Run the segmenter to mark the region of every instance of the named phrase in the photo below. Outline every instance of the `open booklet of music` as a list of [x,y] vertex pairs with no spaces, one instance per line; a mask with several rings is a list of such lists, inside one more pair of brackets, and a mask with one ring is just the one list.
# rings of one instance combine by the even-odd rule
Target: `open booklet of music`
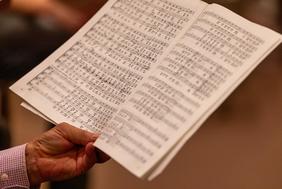
[[94,145],[138,177],[150,180],[159,175],[185,143],[209,116],[252,71],[266,56],[280,44],[282,38],[280,34],[251,22],[217,4],[208,4],[199,0],[109,0],[99,12],[68,41],[39,65],[14,84],[10,89],[24,99],[28,108],[55,123],[67,122],[77,127],[91,131],[102,133]]

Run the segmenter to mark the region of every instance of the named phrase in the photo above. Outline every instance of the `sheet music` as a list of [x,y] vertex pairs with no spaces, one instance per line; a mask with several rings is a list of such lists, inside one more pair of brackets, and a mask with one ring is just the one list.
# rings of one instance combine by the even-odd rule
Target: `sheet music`
[[[207,118],[216,110],[233,91],[237,88],[240,83],[246,79],[246,78],[266,56],[276,48],[281,42],[281,35],[266,28],[262,28],[262,26],[257,25],[253,23],[250,25],[245,19],[238,17],[238,15],[234,16],[234,14],[227,10],[223,7],[213,4],[215,5],[211,5],[213,10],[217,13],[219,17],[225,18],[231,13],[232,21],[236,21],[232,24],[239,24],[237,25],[245,24],[245,29],[249,29],[253,32],[257,33],[257,31],[261,31],[261,35],[265,37],[262,38],[269,38],[269,35],[278,40],[272,45],[270,44],[267,44],[271,47],[264,53],[261,56],[257,61],[257,62],[247,69],[245,73],[232,85],[226,91],[218,101],[215,101],[215,104],[210,107],[207,111],[193,126],[178,142],[173,148],[172,150],[168,152],[154,169],[148,176],[148,180],[152,180],[161,173],[170,162],[173,158],[180,150],[191,136],[195,133]],[[223,14],[218,14],[221,12]],[[217,10],[220,9],[221,11]]]
[[248,75],[266,55],[281,42],[281,36],[274,32],[251,23],[220,6],[213,4],[204,9],[207,4],[201,1],[189,0],[110,0],[78,33],[41,64],[10,88],[33,106],[25,106],[36,113],[56,123],[67,122],[75,126],[92,131],[103,132],[102,136],[96,141],[95,145],[104,151],[137,176],[151,179],[160,173],[185,142],[200,126],[203,122]]
[[[54,54],[22,80],[12,87],[12,90],[16,92],[35,108],[52,120],[58,123],[63,121],[88,130],[101,132],[108,121],[117,110],[120,104],[124,103],[127,97],[143,78],[143,77],[164,53],[172,42],[188,23],[197,10],[198,6],[197,1],[189,2],[175,1],[175,3],[165,0],[112,0],[74,37]],[[191,8],[185,8],[184,4],[189,4]]]
[[34,114],[42,118],[46,121],[50,123],[55,125],[56,124],[55,122],[51,120],[43,114],[38,111],[32,106],[26,103],[27,102],[22,102],[20,105],[27,110],[28,110]]
[[[280,43],[280,35],[258,26],[242,28],[238,22],[244,22],[240,24],[251,24],[215,5],[211,5],[196,21],[183,36],[166,57],[161,62],[156,69],[142,84],[138,89],[129,99],[110,123],[106,129],[106,133],[95,144],[108,153],[115,159],[132,172],[140,176],[146,177],[150,176],[150,169],[164,158],[174,146],[178,150],[177,143],[180,141],[179,145],[183,145],[182,139],[187,140],[186,136],[190,137],[200,125],[215,108],[219,106],[227,96],[255,67],[267,53]],[[226,20],[224,12],[229,14],[230,18]],[[157,175],[161,171],[153,172],[152,177]],[[257,35],[257,28],[262,32]],[[268,35],[274,36],[265,40]],[[122,156],[117,154],[125,154]],[[219,12],[223,14],[216,14]]]

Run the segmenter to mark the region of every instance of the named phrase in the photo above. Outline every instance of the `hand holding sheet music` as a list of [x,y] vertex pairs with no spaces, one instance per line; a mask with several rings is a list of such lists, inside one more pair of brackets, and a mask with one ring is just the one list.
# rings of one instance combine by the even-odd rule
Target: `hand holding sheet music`
[[152,179],[162,171],[183,145],[208,117],[250,73],[281,41],[281,35],[266,28],[250,22],[221,6],[214,4],[208,4],[201,1],[161,0],[110,0],[85,26],[66,43],[41,64],[10,88],[20,96],[37,111],[56,123],[67,122],[83,129],[102,132],[102,136],[94,144],[138,177]]

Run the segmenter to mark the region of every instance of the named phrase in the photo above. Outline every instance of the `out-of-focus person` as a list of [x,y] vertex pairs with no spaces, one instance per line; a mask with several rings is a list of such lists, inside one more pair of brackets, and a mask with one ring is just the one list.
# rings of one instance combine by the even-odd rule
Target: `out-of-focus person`
[[76,30],[80,28],[88,19],[100,9],[103,4],[105,4],[106,0],[79,0],[81,1],[75,0],[19,0],[11,0],[11,10],[28,14],[33,14],[31,15],[50,17],[60,24],[61,24],[66,28],[72,30]]

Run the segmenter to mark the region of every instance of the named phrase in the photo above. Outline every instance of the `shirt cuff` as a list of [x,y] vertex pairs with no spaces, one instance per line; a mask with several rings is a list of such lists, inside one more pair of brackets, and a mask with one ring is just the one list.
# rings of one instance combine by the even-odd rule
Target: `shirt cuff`
[[24,188],[28,189],[30,186],[27,173],[26,164],[25,151],[26,145],[22,145],[16,147],[1,151],[0,152],[0,188],[2,189],[17,188]]

